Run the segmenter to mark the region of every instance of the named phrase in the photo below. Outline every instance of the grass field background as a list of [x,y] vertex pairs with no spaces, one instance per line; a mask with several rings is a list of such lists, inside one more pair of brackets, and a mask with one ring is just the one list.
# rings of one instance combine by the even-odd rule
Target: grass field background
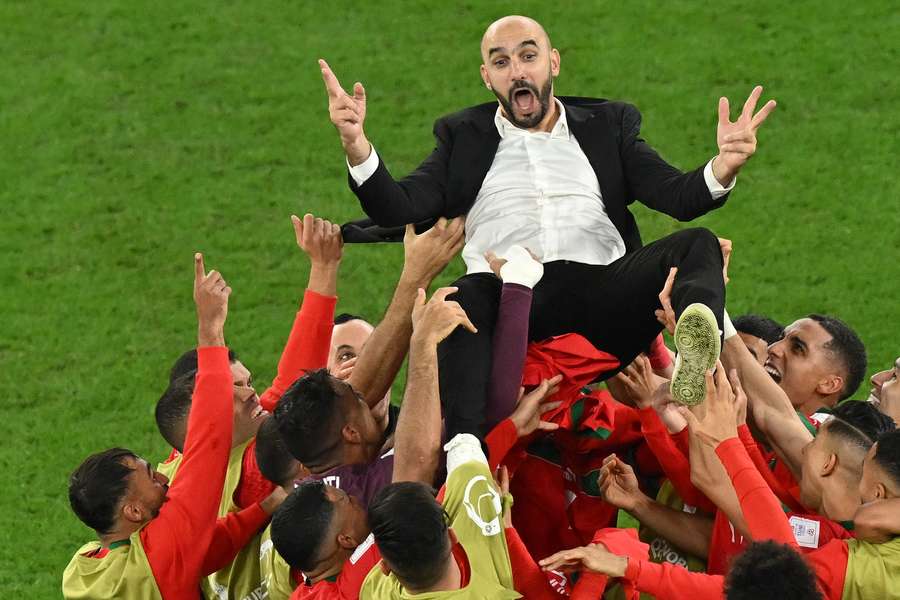
[[[870,350],[870,373],[884,368],[897,354],[900,211],[897,195],[898,91],[896,74],[900,17],[891,2],[611,2],[507,3],[353,2],[33,2],[6,0],[0,4],[0,309],[4,322],[0,336],[0,470],[4,492],[0,512],[0,591],[35,598],[58,597],[61,572],[74,550],[91,535],[68,510],[66,476],[88,453],[122,444],[155,461],[167,454],[151,415],[173,358],[195,343],[191,254],[200,249],[234,287],[226,336],[262,385],[270,381],[309,268],[294,242],[288,215],[308,211],[342,222],[362,214],[348,188],[338,139],[329,121],[316,58],[326,57],[346,85],[363,80],[370,100],[366,131],[396,175],[412,169],[432,147],[431,124],[437,116],[490,99],[478,77],[480,35],[491,20],[513,11],[543,21],[563,59],[556,93],[629,100],[643,111],[645,137],[672,163],[692,169],[715,154],[716,101],[725,94],[738,106],[757,82],[780,103],[760,132],[759,152],[740,178],[727,206],[695,222],[734,240],[729,297],[730,313],[761,312],[787,322],[812,311],[836,314],[858,330]],[[400,246],[348,247],[341,275],[339,309],[377,319],[389,298],[403,256]],[[683,225],[639,207],[636,212],[645,240],[656,239]],[[440,281],[447,282],[462,272],[458,259]]]

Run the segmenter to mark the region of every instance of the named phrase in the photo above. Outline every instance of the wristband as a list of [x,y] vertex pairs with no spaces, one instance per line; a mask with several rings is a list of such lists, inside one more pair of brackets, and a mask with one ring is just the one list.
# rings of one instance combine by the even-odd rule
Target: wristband
[[508,261],[500,268],[500,276],[504,283],[513,283],[525,286],[531,289],[539,282],[543,274],[543,264],[533,258],[527,250],[519,245],[514,245],[509,247],[505,253],[499,257]]

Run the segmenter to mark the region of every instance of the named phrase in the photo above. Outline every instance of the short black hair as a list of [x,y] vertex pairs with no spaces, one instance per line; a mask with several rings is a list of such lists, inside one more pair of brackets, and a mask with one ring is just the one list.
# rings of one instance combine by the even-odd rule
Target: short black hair
[[279,486],[284,485],[297,471],[298,462],[290,454],[282,439],[276,421],[272,416],[263,421],[256,435],[256,441],[254,450],[258,468],[265,478]]
[[[834,436],[838,438],[847,445],[856,449],[864,457],[874,442],[873,440],[862,431],[853,425],[837,417],[833,417],[826,422],[822,427],[826,430],[830,436]],[[856,468],[861,470],[862,462],[861,457]]]
[[782,339],[784,334],[784,326],[772,319],[766,316],[754,314],[745,314],[737,317],[733,319],[732,323],[736,331],[743,333],[762,339],[768,344],[772,344]]
[[320,369],[306,374],[289,387],[276,406],[274,416],[283,441],[293,457],[309,467],[320,464],[336,451],[341,438],[341,430],[345,422],[339,394],[334,386],[334,379],[326,369]]
[[856,400],[845,400],[831,410],[832,415],[853,426],[864,434],[872,441],[876,440],[882,435],[896,429],[896,425],[891,417],[883,413],[869,402]]
[[138,458],[132,451],[122,448],[113,448],[88,456],[70,476],[68,492],[70,505],[73,511],[83,523],[100,534],[110,533],[115,527],[117,510],[128,489],[128,478],[133,470],[123,462],[125,458]]
[[368,323],[366,319],[360,316],[348,313],[341,313],[334,318],[334,325],[340,325],[347,322],[354,320],[359,320]]
[[425,590],[435,584],[443,574],[441,568],[446,561],[451,551],[448,529],[449,517],[441,505],[436,501],[433,488],[418,482],[400,482],[391,484],[380,490],[372,500],[368,509],[368,519],[377,546],[384,560],[406,588],[413,590]]
[[769,540],[751,543],[744,552],[735,558],[726,577],[724,595],[727,600],[757,600],[761,598],[789,598],[793,600],[821,600],[822,597],[816,585],[816,578],[813,571],[800,554],[789,546]]
[[873,459],[888,475],[891,479],[894,485],[900,487],[900,429],[883,435],[877,440],[876,450]]
[[301,484],[287,497],[273,515],[271,526],[271,539],[277,551],[292,568],[304,571],[312,571],[320,559],[321,547],[330,527],[334,513],[334,506],[325,494],[326,486],[322,481],[310,481]]
[[196,377],[196,370],[186,373],[171,382],[156,404],[155,417],[159,432],[169,445],[181,452],[186,438],[187,423],[189,416]]
[[826,330],[833,339],[823,345],[839,363],[845,372],[846,378],[838,400],[843,400],[851,396],[858,388],[864,378],[867,366],[867,356],[864,344],[855,332],[844,322],[834,317],[818,314],[811,314],[807,317],[814,320]]
[[[169,379],[170,383],[178,379],[191,372],[196,372],[198,368],[198,356],[196,348],[192,348],[181,355],[174,363],[170,370]],[[237,356],[233,350],[229,349],[228,354],[229,362],[233,363],[237,360]]]

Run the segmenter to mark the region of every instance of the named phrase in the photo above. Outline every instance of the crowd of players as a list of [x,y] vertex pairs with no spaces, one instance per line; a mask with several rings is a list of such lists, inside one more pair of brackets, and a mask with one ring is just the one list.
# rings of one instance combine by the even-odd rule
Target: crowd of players
[[[311,260],[310,278],[271,387],[258,396],[246,364],[225,344],[224,327],[231,289],[218,271],[206,272],[200,254],[195,259],[194,295],[198,318],[198,346],[177,359],[156,409],[157,425],[173,454],[157,466],[123,448],[110,449],[87,458],[71,476],[69,495],[73,511],[98,537],[78,550],[62,577],[66,598],[336,598],[463,597],[592,598],[645,592],[659,598],[751,598],[767,592],[794,598],[888,598],[900,594],[896,532],[900,531],[900,383],[900,362],[873,377],[870,401],[851,400],[866,372],[865,348],[854,332],[837,318],[812,314],[784,327],[765,317],[746,315],[727,326],[719,365],[707,374],[707,398],[691,411],[674,403],[668,389],[673,355],[660,340],[604,385],[589,386],[611,359],[575,335],[526,344],[531,289],[541,277],[540,264],[520,248],[490,262],[503,284],[489,397],[490,433],[482,440],[467,434],[443,441],[436,346],[456,327],[474,328],[459,305],[447,299],[453,288],[438,289],[427,301],[424,290],[462,246],[462,220],[442,221],[423,234],[406,232],[404,265],[392,300],[377,327],[353,315],[334,316],[342,247],[340,227],[309,215],[294,222],[298,244]],[[406,355],[410,363],[401,407],[390,404],[390,390]],[[640,522],[640,530],[615,528],[620,508]],[[664,289],[659,318],[673,326]]]
[[[332,118],[347,157],[349,183],[370,220],[341,227],[311,215],[292,219],[297,242],[310,261],[310,278],[270,387],[258,396],[247,363],[226,346],[224,330],[231,287],[195,255],[194,294],[198,320],[197,346],[176,359],[155,413],[160,434],[173,451],[158,467],[122,447],[89,456],[72,474],[68,490],[72,510],[97,536],[77,550],[62,576],[64,597],[216,600],[462,598],[729,598],[865,599],[900,598],[900,362],[874,376],[868,400],[854,399],[867,369],[865,345],[848,325],[833,316],[809,313],[784,326],[757,314],[730,319],[724,305],[731,243],[702,228],[685,229],[644,246],[628,206],[634,200],[686,222],[724,204],[742,167],[756,151],[756,132],[776,105],[772,99],[755,111],[763,89],[756,87],[733,122],[727,98],[720,98],[716,156],[687,173],[666,163],[640,136],[640,112],[628,103],[553,95],[561,58],[540,23],[511,15],[490,24],[482,39],[481,79],[497,100],[437,120],[435,150],[411,175],[395,181],[365,134],[366,94],[360,82],[346,93],[326,62],[320,61]],[[335,316],[343,242],[385,241],[403,236],[404,262],[392,300],[377,325],[347,314]],[[425,294],[435,277],[460,252],[468,270],[453,286]],[[405,359],[409,360],[402,402],[393,405],[390,391]],[[676,353],[666,346],[661,329],[671,333]]]

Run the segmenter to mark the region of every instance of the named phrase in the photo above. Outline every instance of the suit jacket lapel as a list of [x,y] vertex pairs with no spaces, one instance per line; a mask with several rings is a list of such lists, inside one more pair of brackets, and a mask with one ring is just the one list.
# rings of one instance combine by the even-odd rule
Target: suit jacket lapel
[[572,133],[576,138],[596,175],[604,202],[607,202],[613,198],[607,196],[608,189],[603,185],[613,180],[609,168],[611,163],[608,146],[611,140],[615,139],[614,133],[610,131],[604,119],[595,117],[591,112],[581,107],[564,104],[566,110],[567,122]]

